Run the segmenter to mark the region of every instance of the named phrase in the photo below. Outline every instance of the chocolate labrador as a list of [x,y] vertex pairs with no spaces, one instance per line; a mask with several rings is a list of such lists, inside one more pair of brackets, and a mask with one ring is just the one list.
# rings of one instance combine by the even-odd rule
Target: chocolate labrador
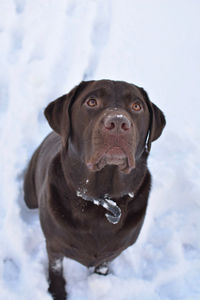
[[145,215],[151,183],[151,178],[147,165],[147,160],[152,142],[159,138],[165,125],[165,117],[159,108],[149,100],[147,93],[141,88],[135,85],[120,81],[101,80],[95,81],[82,82],[67,94],[50,103],[45,110],[45,115],[53,131],[45,139],[33,155],[26,173],[24,182],[25,202],[29,208],[39,208],[41,225],[45,236],[49,262],[49,290],[55,300],[66,299],[65,280],[63,276],[62,261],[64,256],[71,258],[88,267],[94,266],[95,272],[102,274],[108,273],[107,263],[114,259],[125,249],[135,242],[141,229]]

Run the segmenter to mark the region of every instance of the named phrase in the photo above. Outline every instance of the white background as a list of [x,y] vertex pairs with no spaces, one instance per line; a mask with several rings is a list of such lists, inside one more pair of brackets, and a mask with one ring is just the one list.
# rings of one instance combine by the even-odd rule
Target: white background
[[200,116],[199,89],[200,83],[200,40],[199,36],[200,24],[200,1],[196,0],[140,0],[65,0],[0,0],[0,7],[0,198],[0,300],[41,300],[52,299],[47,292],[47,258],[44,239],[40,228],[37,211],[29,211],[23,203],[22,182],[22,174],[34,150],[50,130],[43,115],[44,108],[52,100],[67,92],[83,79],[100,79],[104,78],[128,81],[144,87],[152,100],[165,112],[167,125],[161,138],[153,144],[149,161],[149,166],[153,176],[153,184],[147,214],[142,232],[136,244],[125,251],[111,265],[112,273],[106,277],[92,274],[83,266],[66,258],[64,264],[69,300],[180,300],[200,300],[200,158]]

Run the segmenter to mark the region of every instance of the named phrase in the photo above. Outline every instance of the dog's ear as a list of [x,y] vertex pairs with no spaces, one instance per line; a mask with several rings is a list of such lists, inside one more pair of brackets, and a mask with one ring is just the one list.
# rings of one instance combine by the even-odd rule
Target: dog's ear
[[165,116],[164,115],[162,111],[153,103],[150,100],[147,93],[146,92],[143,88],[139,88],[142,93],[148,106],[150,114],[150,121],[148,134],[147,141],[147,147],[149,152],[151,148],[151,143],[159,138],[166,124]]
[[45,116],[48,121],[49,124],[54,131],[60,135],[61,135],[64,146],[67,143],[70,131],[70,122],[69,109],[74,100],[87,84],[87,82],[83,81],[78,85],[76,86],[67,94],[62,96],[49,104],[46,108],[44,112]]

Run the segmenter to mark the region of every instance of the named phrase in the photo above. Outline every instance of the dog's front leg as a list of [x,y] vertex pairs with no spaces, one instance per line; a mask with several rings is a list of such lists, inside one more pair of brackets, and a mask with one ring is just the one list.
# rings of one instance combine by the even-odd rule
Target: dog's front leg
[[48,290],[51,294],[54,300],[66,300],[67,298],[67,294],[65,290],[65,284],[66,284],[65,280],[63,276],[63,256],[58,255],[54,253],[47,247],[48,256],[49,260],[49,288]]

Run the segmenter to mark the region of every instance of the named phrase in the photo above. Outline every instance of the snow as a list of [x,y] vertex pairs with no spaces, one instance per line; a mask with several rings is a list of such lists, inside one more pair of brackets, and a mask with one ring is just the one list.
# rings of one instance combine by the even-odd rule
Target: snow
[[153,143],[149,162],[149,166],[153,176],[153,183],[147,214],[143,228],[137,243],[125,251],[111,263],[109,276],[93,274],[83,266],[69,259],[64,260],[64,270],[70,300],[102,299],[131,300],[200,300],[200,182],[200,142],[199,130],[200,126],[199,109],[200,42],[198,30],[200,26],[200,2],[193,0],[144,1],[128,0],[123,1],[117,0],[48,0],[2,0],[0,4],[0,55],[1,59],[0,78],[0,234],[0,300],[52,299],[47,292],[47,257],[44,238],[41,231],[37,211],[29,211],[23,201],[22,182],[23,172],[34,150],[50,130],[43,115],[43,110],[48,103],[68,91],[81,80],[98,79],[106,78],[131,82],[144,87],[152,100],[166,113],[167,126],[158,142]]
[[95,200],[94,198],[93,203],[98,206],[100,205],[100,201],[96,199]]
[[53,264],[53,269],[55,272],[59,272],[62,268],[62,260],[61,259],[57,259],[55,262],[54,266]]
[[134,192],[131,192],[128,194],[130,198],[134,198]]

